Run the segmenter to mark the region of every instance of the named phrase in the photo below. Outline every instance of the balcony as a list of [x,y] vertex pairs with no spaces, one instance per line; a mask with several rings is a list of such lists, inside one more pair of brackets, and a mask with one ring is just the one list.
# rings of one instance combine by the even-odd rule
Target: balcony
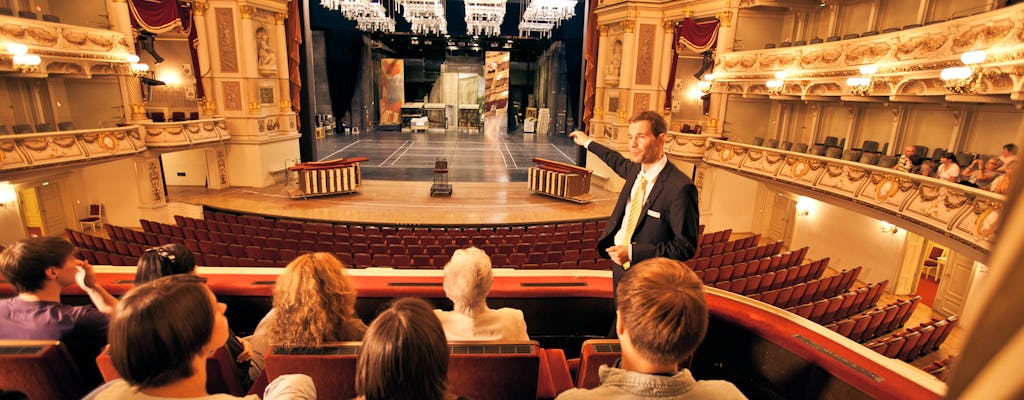
[[[115,75],[125,73],[116,66],[126,64],[126,55],[133,53],[124,34],[119,32],[31,19],[0,15],[0,42],[24,44],[29,54],[38,55],[42,61],[34,71],[26,72],[31,77],[41,77],[51,74],[68,75],[78,77],[90,77],[94,75]],[[8,53],[0,57],[0,71],[15,71],[19,70]]]
[[707,139],[708,145],[703,159],[707,164],[735,172],[754,179],[782,184],[815,197],[842,200],[867,214],[903,222],[898,225],[913,230],[934,232],[952,239],[959,249],[981,259],[990,252],[1006,199],[1003,195],[927,177],[855,162],[714,139]]
[[0,136],[0,173],[5,173],[75,163],[83,163],[134,155],[149,150],[166,151],[225,142],[231,138],[223,117],[189,121],[161,123],[150,123],[112,128],[77,130]]
[[[1008,7],[976,15],[910,29],[841,41],[772,49],[741,51],[719,55],[714,77],[716,92],[780,100],[829,101],[955,102],[1004,103],[1024,101],[1024,84],[1016,82],[1015,75],[1024,64],[1024,7]],[[972,84],[950,89],[950,80],[942,77],[943,69],[968,66],[971,71]],[[973,50],[987,50],[987,58],[973,65],[961,60],[962,54]],[[848,81],[849,78],[867,78],[859,81]],[[778,81],[772,85],[766,85],[768,80]],[[872,67],[865,73],[860,67]]]

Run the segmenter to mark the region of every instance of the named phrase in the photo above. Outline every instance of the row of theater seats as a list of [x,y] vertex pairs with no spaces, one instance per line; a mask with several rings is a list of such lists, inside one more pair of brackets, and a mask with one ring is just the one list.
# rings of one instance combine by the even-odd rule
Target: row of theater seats
[[59,122],[55,127],[53,123],[25,124],[17,124],[12,126],[10,130],[8,128],[6,124],[0,124],[0,135],[14,134],[40,133],[62,131],[69,131],[75,129],[73,122],[67,121],[63,122]]
[[786,310],[820,324],[826,324],[840,318],[845,318],[870,309],[876,305],[889,281],[883,281],[876,283],[872,283],[860,288],[842,293],[835,296],[787,308]]
[[[171,122],[179,122],[189,120],[199,120],[199,113],[195,111],[189,112],[186,119],[186,113],[181,111],[174,111],[176,112],[171,112],[170,119]],[[168,120],[164,112],[156,111],[148,113],[148,117],[154,122],[167,122]]]
[[799,305],[833,297],[850,289],[861,271],[863,267],[856,267],[849,270],[844,270],[834,275],[779,289],[749,295],[748,297],[782,308],[794,307]]
[[715,287],[735,293],[746,295],[770,291],[792,286],[797,284],[819,279],[824,270],[823,264],[818,262],[812,262],[806,264],[755,275],[739,277],[731,280],[725,280],[714,283]]
[[[761,234],[755,234],[750,236],[730,241],[724,241],[712,242],[705,244],[699,246],[694,256],[696,258],[707,257],[745,249],[756,246],[759,242],[761,238]],[[731,235],[731,229],[724,231]]]
[[869,342],[865,346],[879,353],[891,358],[895,358],[910,362],[930,352],[938,349],[955,327],[960,317],[954,315],[941,320],[933,320],[880,339]]
[[[40,19],[47,22],[59,23],[60,19],[57,15],[51,14],[39,13],[35,11],[27,10],[21,10],[16,13],[19,18],[32,19]],[[9,7],[0,7],[0,15],[14,16],[15,14],[14,10]]]
[[[875,30],[866,31],[862,33],[850,33],[842,35],[835,35],[824,38],[816,37],[809,40],[784,41],[779,43],[766,43],[763,48],[768,49],[794,47],[847,40],[878,35],[916,28],[923,26],[923,24],[915,23],[906,25],[902,27],[890,27],[882,29],[881,31]],[[935,24],[936,23],[945,22],[944,20],[928,21],[925,25]],[[950,19],[962,18],[968,15],[958,15]]]
[[[846,139],[832,136],[828,136],[823,143],[818,143],[811,145],[801,143],[795,144],[789,141],[780,141],[776,139],[766,139],[762,137],[755,137],[753,143],[754,145],[838,159],[889,168],[897,164],[899,155],[887,155],[889,143],[886,143],[880,148],[878,142],[866,139],[859,148],[844,149]],[[933,148],[929,157],[929,150],[928,146],[914,145],[914,155],[921,159],[929,159],[938,163],[941,156],[949,152],[946,148]],[[964,169],[977,159],[987,159],[995,155],[961,152],[955,152],[957,163]]]
[[946,358],[938,361],[935,361],[928,365],[922,367],[920,368],[940,380],[945,381],[951,368],[949,368],[956,356],[955,355],[951,355]]
[[[764,275],[771,272],[776,272],[801,265],[802,259],[801,253],[806,251],[806,247],[798,250],[768,256],[748,261],[697,270],[694,271],[705,284],[713,285],[719,282],[732,280],[757,275]],[[823,269],[828,264],[829,258],[824,258],[814,262]]]
[[[580,359],[567,360],[562,349],[543,349],[536,341],[520,342],[449,342],[449,385],[454,393],[474,399],[552,399],[560,393],[573,387],[592,388],[599,385],[598,368],[602,364],[612,365],[621,353],[618,339],[593,339],[583,342]],[[361,342],[339,342],[316,347],[274,347],[266,357],[264,374],[250,387],[245,387],[238,379],[238,364],[232,360],[225,347],[218,349],[207,361],[207,392],[233,395],[261,394],[268,382],[284,374],[303,373],[313,378],[320,399],[350,399],[356,395],[354,385],[356,363]],[[65,345],[56,341],[0,340],[0,387],[25,393],[30,399],[50,400],[79,398],[92,389],[81,376]],[[104,350],[95,360],[105,382],[120,378],[108,351]]]
[[[772,243],[726,253],[704,257],[690,259],[684,262],[695,271],[699,271],[710,268],[717,268],[772,256],[778,254],[781,249],[783,244],[780,240]],[[802,261],[805,251],[797,254],[797,264]]]
[[920,296],[916,296],[910,299],[900,300],[882,307],[875,308],[869,312],[856,315],[831,322],[833,319],[823,318],[816,322],[827,324],[825,327],[853,340],[859,342],[864,342],[893,331],[903,326],[910,317],[920,300]]

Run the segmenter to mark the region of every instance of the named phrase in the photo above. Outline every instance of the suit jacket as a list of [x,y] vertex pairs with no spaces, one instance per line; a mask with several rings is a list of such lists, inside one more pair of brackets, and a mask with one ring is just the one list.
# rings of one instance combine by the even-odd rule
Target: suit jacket
[[[699,212],[697,206],[698,192],[691,179],[669,161],[657,177],[651,192],[643,207],[632,238],[628,239],[632,246],[632,264],[654,257],[663,257],[684,261],[695,256],[699,223]],[[626,181],[610,219],[598,242],[597,249],[603,258],[609,258],[606,249],[614,245],[614,237],[623,223],[624,213],[630,202],[630,193],[636,179],[641,170],[641,164],[632,162],[617,152],[595,142],[591,142],[587,149],[600,158]],[[616,287],[619,280],[625,271],[621,266],[612,264],[613,282]]]

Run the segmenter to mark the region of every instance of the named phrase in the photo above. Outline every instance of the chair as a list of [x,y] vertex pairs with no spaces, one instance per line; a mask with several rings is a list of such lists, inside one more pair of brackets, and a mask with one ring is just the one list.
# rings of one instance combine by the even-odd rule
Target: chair
[[842,40],[845,40],[852,39],[860,37],[860,35],[856,33],[849,33],[851,34],[846,34],[842,36]]
[[877,165],[883,168],[891,168],[896,165],[898,160],[895,156],[887,155],[883,155],[879,157]]
[[832,42],[841,40],[841,37],[839,36],[830,36],[826,38],[826,42]]
[[977,158],[977,154],[975,153],[958,152],[956,155],[957,159],[957,163],[961,168],[965,168],[973,163],[976,158]]
[[776,44],[772,43],[766,43],[764,47],[766,49],[771,49],[776,48]]
[[808,149],[808,145],[805,143],[798,143],[793,146],[792,151],[800,153],[806,153]]
[[802,46],[807,44],[807,41],[805,40],[800,40],[793,42],[792,46]]
[[63,131],[75,130],[74,123],[70,121],[65,121],[63,122],[59,122],[57,126],[58,126],[58,130]]
[[876,165],[881,157],[881,153],[871,152],[866,152],[865,150],[862,154],[858,162],[865,164]]
[[792,46],[793,44],[790,42],[783,42],[778,45],[779,48],[787,48]]
[[754,137],[753,140],[752,144],[757,146],[761,146],[764,144],[765,140],[763,137],[761,137],[757,136],[759,137]]
[[40,123],[36,125],[36,131],[39,132],[51,132],[56,130],[53,124],[51,123]]
[[778,148],[779,142],[777,139],[768,139],[765,143],[765,147],[774,148]]
[[186,120],[185,113],[186,112],[180,111],[175,111],[171,113],[171,120],[172,122],[176,122],[185,121]]
[[150,119],[154,122],[166,122],[166,118],[164,112],[155,111],[150,113]]
[[879,147],[879,143],[877,141],[865,140],[862,145],[860,150],[864,152],[878,152]]
[[819,144],[815,144],[809,149],[808,154],[810,154],[818,156],[824,156],[826,152],[826,146]]
[[15,134],[34,133],[34,130],[31,124],[17,124],[13,126],[13,131]]
[[816,38],[811,39],[809,43],[813,45],[814,44],[819,44],[824,42],[825,41],[821,38],[816,37]]
[[793,147],[793,143],[787,140],[786,141],[782,141],[780,144],[779,149],[788,151],[792,149]]
[[199,113],[195,111],[191,111],[190,113],[189,111],[188,119],[191,120],[198,120],[199,118]]
[[902,28],[896,27],[889,27],[891,28],[886,28],[882,30],[882,33],[889,33],[898,31]]
[[[206,388],[209,393],[226,393],[237,396],[245,395],[247,388],[243,387],[242,383],[239,378],[238,363],[231,357],[226,345],[217,349],[211,357],[207,358],[207,375]],[[109,382],[121,377],[115,368],[107,347],[96,358],[96,363],[105,381]]]
[[32,11],[24,10],[18,12],[18,16],[21,18],[34,19],[38,19],[36,13]]
[[826,157],[833,158],[840,158],[842,154],[842,149],[838,147],[827,147],[825,154]]
[[13,16],[14,14],[13,10],[11,8],[3,7],[5,8],[0,8],[0,15],[2,15]]
[[941,272],[941,268],[944,263],[943,257],[944,253],[944,249],[932,246],[926,259],[924,260],[921,274],[926,277],[930,277],[930,279],[937,280]]
[[858,150],[850,149],[842,153],[842,160],[852,161],[856,162],[860,159],[862,155],[862,151]]
[[67,348],[60,341],[40,340],[0,340],[0,370],[4,371],[0,376],[0,389],[23,392],[29,399],[63,399],[80,398],[87,393],[88,387]]
[[89,206],[89,212],[86,218],[79,219],[80,229],[84,232],[87,226],[94,231],[103,227],[104,213],[104,205],[97,203],[91,203]]
[[874,30],[872,31],[868,31],[861,34],[861,37],[865,37],[877,35],[879,34],[879,32]]

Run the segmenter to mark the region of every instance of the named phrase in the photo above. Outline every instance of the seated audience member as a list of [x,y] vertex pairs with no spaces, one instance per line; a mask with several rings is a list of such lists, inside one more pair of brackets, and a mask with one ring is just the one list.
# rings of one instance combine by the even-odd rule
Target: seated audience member
[[1015,168],[1017,161],[1014,160],[1009,162],[1008,164],[1004,166],[1005,172],[994,180],[991,185],[990,190],[993,192],[1003,194],[1008,194],[1011,186]]
[[447,378],[449,358],[444,332],[430,304],[420,299],[412,298],[402,298],[395,301],[389,308],[378,315],[366,332],[357,361],[355,385],[358,400],[391,400],[410,399],[441,400],[462,399],[448,391]]
[[[156,247],[148,248],[139,259],[134,282],[138,285],[169,275],[185,274],[194,275],[196,271],[195,258],[193,253],[181,244],[172,243]],[[249,378],[251,374],[259,375],[260,370],[250,373],[252,366],[250,361],[253,355],[252,346],[247,341],[239,339],[229,328],[229,336],[227,342],[229,353],[235,358],[239,365],[239,371],[242,375],[238,377],[245,387],[249,387],[253,381]]]
[[511,308],[491,309],[485,303],[493,282],[493,273],[489,256],[482,249],[471,248],[456,250],[444,269],[444,288],[446,296],[453,302],[454,307],[453,311],[434,310],[441,322],[448,340],[491,340],[524,341],[529,340],[523,311]]
[[920,156],[916,155],[916,148],[913,146],[905,146],[902,153],[898,159],[897,163],[893,168],[900,171],[913,173],[917,173],[923,160]]
[[919,171],[919,174],[925,176],[930,177],[934,177],[936,168],[935,162],[929,159],[922,161]]
[[[261,321],[250,338],[255,354],[252,361],[262,370],[263,357],[272,345],[298,346],[318,346],[324,343],[340,341],[361,341],[366,330],[366,326],[355,313],[356,292],[347,275],[343,264],[331,253],[318,252],[299,256],[286,266],[285,270],[278,278],[274,290],[273,307]],[[251,375],[253,381],[259,376]]]
[[996,170],[1001,167],[1001,163],[997,157],[991,157],[987,160],[977,159],[963,171],[961,183],[986,190],[989,190],[993,181],[999,174]]
[[[66,344],[88,384],[99,384],[102,379],[94,360],[107,341],[107,328],[110,316],[118,301],[97,283],[93,267],[86,262],[75,257],[74,247],[70,242],[58,237],[35,237],[20,240],[14,243],[0,254],[0,271],[17,292],[17,296],[0,301],[0,339],[58,340]],[[93,304],[78,306],[60,304],[61,290],[76,283],[88,296]]]
[[1011,143],[1007,143],[1009,144],[1004,145],[1001,151],[999,158],[1002,164],[998,172],[1002,173],[1005,172],[1005,168],[1011,161],[1015,161],[1018,150],[1018,145]]
[[[189,398],[194,399],[243,399],[225,394],[209,395],[206,390],[206,358],[218,348],[224,345],[228,337],[228,325],[225,315],[226,305],[220,303],[199,277],[192,275],[171,275],[138,286],[124,295],[110,324],[110,355],[115,368],[122,378],[107,383],[86,396],[86,400],[151,399]],[[264,399],[316,399],[316,391],[311,378],[304,375],[283,375],[269,384],[264,394]],[[245,400],[258,400],[257,395],[249,395]]]
[[704,338],[708,324],[708,313],[703,291],[703,283],[690,268],[681,262],[665,258],[653,258],[635,264],[619,283],[616,295],[618,300],[616,328],[622,351],[620,362],[616,367],[601,366],[599,372],[602,383],[595,389],[571,389],[560,394],[557,399],[745,399],[744,395],[731,383],[719,380],[696,381],[688,369],[679,369],[678,365],[693,353]]
[[945,153],[940,158],[940,163],[934,177],[938,179],[953,182],[958,182],[960,175],[960,168],[957,162],[956,156],[952,153]]

